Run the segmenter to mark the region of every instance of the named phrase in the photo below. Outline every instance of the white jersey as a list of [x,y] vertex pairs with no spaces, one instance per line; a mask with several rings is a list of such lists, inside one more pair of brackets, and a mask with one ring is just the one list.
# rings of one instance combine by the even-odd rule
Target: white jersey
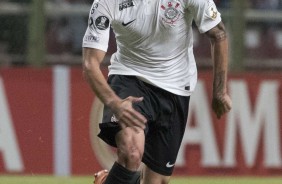
[[197,81],[197,70],[193,50],[192,20],[194,21],[200,32],[203,33],[216,26],[221,20],[220,14],[217,10],[213,0],[95,0],[92,6],[89,17],[89,25],[83,39],[83,47],[96,48],[107,52],[110,26],[112,27],[115,34],[117,45],[117,52],[112,55],[111,60],[111,64],[109,67],[109,74],[131,75],[135,76],[144,81],[175,94],[183,96],[189,96],[194,89]]

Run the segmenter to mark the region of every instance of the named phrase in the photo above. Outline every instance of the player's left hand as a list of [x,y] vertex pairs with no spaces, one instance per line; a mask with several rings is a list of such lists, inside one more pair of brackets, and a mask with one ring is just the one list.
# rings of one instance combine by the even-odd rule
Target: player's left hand
[[212,108],[216,115],[218,119],[220,119],[222,115],[223,115],[231,110],[232,104],[231,98],[230,98],[228,94],[225,94],[221,95],[213,95],[212,104]]

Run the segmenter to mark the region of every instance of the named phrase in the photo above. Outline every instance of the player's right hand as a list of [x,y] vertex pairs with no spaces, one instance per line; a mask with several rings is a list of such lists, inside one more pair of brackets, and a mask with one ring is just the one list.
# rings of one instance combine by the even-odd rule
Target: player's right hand
[[147,119],[140,113],[133,108],[133,103],[137,103],[142,101],[143,99],[143,97],[134,97],[130,96],[120,101],[113,106],[112,109],[118,121],[118,122],[123,129],[127,127],[139,127],[143,129],[144,130],[146,126],[145,125],[147,121]]

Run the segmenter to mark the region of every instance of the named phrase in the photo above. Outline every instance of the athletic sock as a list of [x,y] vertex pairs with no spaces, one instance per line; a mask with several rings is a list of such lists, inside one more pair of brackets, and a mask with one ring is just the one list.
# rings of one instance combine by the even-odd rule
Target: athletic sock
[[141,175],[140,171],[137,171],[134,176],[133,179],[133,180],[132,184],[140,184]]
[[[139,181],[139,183],[138,184],[140,183],[140,179],[137,178],[141,178],[140,177],[140,172],[137,172],[131,171],[122,166],[116,162],[115,162],[111,169],[107,178],[104,183],[105,184],[137,184],[135,183]],[[139,174],[139,177],[138,176]]]

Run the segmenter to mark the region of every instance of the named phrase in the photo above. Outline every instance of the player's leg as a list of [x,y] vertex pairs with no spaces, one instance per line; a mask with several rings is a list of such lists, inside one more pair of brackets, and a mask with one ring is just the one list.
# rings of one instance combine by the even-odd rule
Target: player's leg
[[128,128],[123,129],[118,132],[116,136],[117,152],[118,158],[117,160],[111,169],[104,184],[135,184],[137,181],[140,175],[138,171],[137,171],[141,163],[142,157],[144,150],[144,144],[145,138],[144,131],[140,128],[138,129],[140,129],[137,133],[136,130],[131,127],[126,127]]
[[[112,146],[117,147],[118,158],[111,169],[109,173],[104,172],[97,172],[102,174],[95,177],[95,181],[103,181],[95,184],[104,184],[104,180],[106,180],[106,184],[108,183],[113,184],[119,183],[126,184],[135,184],[135,181],[140,178],[139,172],[136,172],[141,162],[142,157],[144,150],[144,130],[140,129],[137,133],[135,129],[129,127],[122,129],[114,116],[113,112],[109,108],[105,106],[104,109],[102,122],[99,126],[101,130],[98,136],[107,143]],[[143,92],[143,87],[139,83],[137,78],[130,76],[125,76],[113,75],[109,77],[108,81],[115,93],[123,99],[129,96],[146,96]],[[148,118],[146,109],[148,108],[144,107],[145,102],[147,104],[147,99],[142,100],[144,101],[134,104],[133,103],[134,108]]]
[[[142,173],[142,177],[140,178],[140,184],[164,184],[168,184],[170,179],[170,176],[165,176],[155,172],[148,167],[147,166],[143,166]],[[139,184],[139,183],[137,183],[135,184]]]
[[151,91],[152,95],[158,97],[155,99],[156,103],[152,103],[153,109],[155,109],[153,116],[157,118],[148,124],[148,132],[146,135],[145,148],[142,160],[146,165],[143,169],[143,176],[141,180],[141,184],[168,184],[168,183],[173,172],[176,160],[178,153],[183,137],[187,121],[189,101],[189,97],[182,96],[178,96],[154,87],[152,87],[153,90]]
[[[117,150],[118,159],[117,162],[128,169],[132,171],[137,171],[141,163],[142,158],[144,151],[144,145],[145,139],[144,130],[136,126],[134,130],[133,127],[128,127],[124,129],[123,129],[119,132],[118,132],[116,136]],[[138,129],[138,131],[135,130]]]

